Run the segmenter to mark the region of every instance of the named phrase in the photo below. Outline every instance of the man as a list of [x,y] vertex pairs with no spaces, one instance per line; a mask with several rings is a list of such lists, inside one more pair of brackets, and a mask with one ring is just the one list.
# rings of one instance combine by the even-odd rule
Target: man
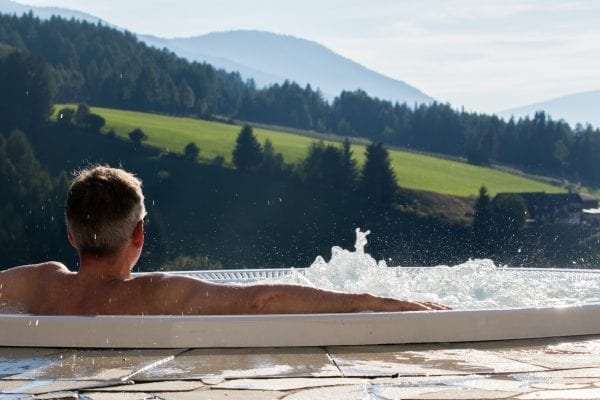
[[66,205],[66,217],[69,241],[78,252],[80,259],[79,272],[71,272],[60,262],[49,262],[12,268],[0,273],[0,306],[18,308],[23,312],[35,314],[80,315],[120,314],[124,315],[179,314],[335,313],[366,311],[405,311],[443,309],[448,307],[428,302],[411,302],[379,297],[368,294],[349,294],[296,285],[263,284],[248,286],[215,284],[191,277],[156,273],[149,273],[133,277],[130,272],[138,260],[144,243],[144,220],[146,213],[140,179],[123,170],[100,165],[78,172],[70,188]]

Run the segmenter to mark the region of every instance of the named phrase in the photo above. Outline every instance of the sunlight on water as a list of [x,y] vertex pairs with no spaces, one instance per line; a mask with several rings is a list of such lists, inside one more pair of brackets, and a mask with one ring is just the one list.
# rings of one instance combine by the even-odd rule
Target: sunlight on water
[[525,270],[496,266],[492,260],[470,260],[462,264],[453,266],[440,266],[428,268],[388,267],[384,261],[377,261],[364,251],[369,231],[363,233],[357,228],[357,239],[354,252],[337,247],[332,248],[331,259],[327,262],[320,255],[315,261],[303,274],[296,272],[278,282],[305,284],[322,288],[355,292],[368,292],[383,296],[414,300],[424,300],[438,302],[461,309],[536,307],[600,302],[600,273],[582,271],[564,272],[548,270]]

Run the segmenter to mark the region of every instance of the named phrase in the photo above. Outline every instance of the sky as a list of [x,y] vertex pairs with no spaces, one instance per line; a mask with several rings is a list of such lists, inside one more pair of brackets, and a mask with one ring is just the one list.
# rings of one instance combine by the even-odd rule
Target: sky
[[404,81],[438,100],[472,111],[495,112],[575,93],[600,89],[600,1],[592,0],[304,0],[211,0],[16,0],[23,4],[70,8],[86,12],[133,32],[166,37],[187,37],[218,31],[253,29],[290,35],[318,42],[339,54],[392,78]]

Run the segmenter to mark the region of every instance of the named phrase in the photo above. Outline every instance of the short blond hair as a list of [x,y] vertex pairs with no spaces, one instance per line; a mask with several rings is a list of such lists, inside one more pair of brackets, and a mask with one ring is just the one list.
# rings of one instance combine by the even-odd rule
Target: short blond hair
[[67,225],[75,246],[80,253],[102,256],[114,254],[123,247],[132,234],[136,225],[146,214],[141,180],[134,175],[122,169],[105,166],[94,166],[74,172],[75,177],[68,192],[66,207],[66,217]]

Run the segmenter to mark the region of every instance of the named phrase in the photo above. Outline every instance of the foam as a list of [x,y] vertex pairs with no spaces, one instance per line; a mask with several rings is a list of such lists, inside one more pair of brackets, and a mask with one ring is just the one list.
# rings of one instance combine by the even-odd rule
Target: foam
[[440,302],[457,309],[514,308],[556,306],[600,302],[600,274],[592,271],[570,271],[547,269],[528,270],[498,266],[490,259],[473,259],[455,266],[440,266],[428,268],[388,267],[384,261],[377,261],[363,250],[367,243],[366,236],[370,233],[357,230],[357,239],[354,252],[336,246],[332,248],[331,259],[327,261],[319,256],[309,268],[305,269],[303,274],[293,273],[275,281],[280,282],[304,284],[322,288],[352,292],[367,292],[383,296],[405,299]]

